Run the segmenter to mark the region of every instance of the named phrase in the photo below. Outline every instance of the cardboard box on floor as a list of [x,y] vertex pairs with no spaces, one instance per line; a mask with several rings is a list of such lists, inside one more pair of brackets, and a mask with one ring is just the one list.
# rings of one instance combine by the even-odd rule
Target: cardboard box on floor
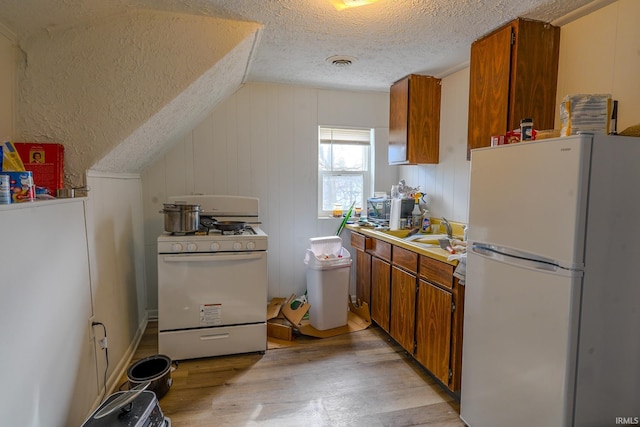
[[291,309],[291,303],[295,300],[295,295],[291,295],[288,299],[282,298],[273,298],[267,308],[267,335],[272,338],[289,341],[293,339],[293,329],[297,330],[304,335],[320,338],[326,338],[365,329],[371,325],[371,319],[368,304],[365,302],[359,302],[359,306],[354,305],[349,299],[348,303],[349,309],[347,321],[347,325],[322,331],[314,328],[310,323],[308,319],[303,319],[311,306],[307,303],[303,303],[295,309]]

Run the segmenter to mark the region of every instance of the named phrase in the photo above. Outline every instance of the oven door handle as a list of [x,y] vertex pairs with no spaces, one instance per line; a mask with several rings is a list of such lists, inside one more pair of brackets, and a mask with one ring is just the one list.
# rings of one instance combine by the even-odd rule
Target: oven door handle
[[170,262],[212,262],[235,261],[259,259],[263,257],[264,253],[262,252],[254,252],[250,253],[243,253],[232,255],[219,254],[215,255],[194,255],[172,256],[165,256],[163,261]]
[[212,340],[229,338],[229,333],[223,333],[225,334],[221,334],[207,335],[201,336],[198,338],[202,341]]

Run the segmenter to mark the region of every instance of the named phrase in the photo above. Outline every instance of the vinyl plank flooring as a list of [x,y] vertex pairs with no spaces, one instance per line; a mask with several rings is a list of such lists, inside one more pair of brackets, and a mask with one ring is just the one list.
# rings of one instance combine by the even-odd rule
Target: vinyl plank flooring
[[[172,427],[238,426],[364,426],[368,427],[403,426],[465,427],[459,416],[459,406],[452,396],[447,393],[399,346],[377,327],[373,326],[365,330],[330,338],[320,339],[303,336],[296,337],[294,346],[269,350],[264,354],[245,354],[180,361],[171,375],[173,383],[169,391],[159,402],[164,415],[172,419]],[[157,323],[150,321],[132,362],[157,354]]]

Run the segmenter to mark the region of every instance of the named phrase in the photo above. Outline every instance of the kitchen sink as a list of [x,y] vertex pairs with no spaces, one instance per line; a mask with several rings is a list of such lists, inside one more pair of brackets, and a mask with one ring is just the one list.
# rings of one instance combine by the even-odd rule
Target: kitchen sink
[[[410,231],[411,230],[406,229],[403,229],[399,230],[380,230],[380,232],[394,237],[401,238],[401,239],[406,237]],[[411,237],[407,238],[410,239],[410,238]]]
[[417,246],[423,248],[440,248],[440,245],[436,243],[437,244],[427,243],[422,243],[418,241],[414,241],[410,243],[415,246]]
[[406,238],[406,241],[410,241],[413,243],[418,243],[432,245],[439,246],[439,239],[446,239],[449,237],[445,234],[420,234],[420,233]]

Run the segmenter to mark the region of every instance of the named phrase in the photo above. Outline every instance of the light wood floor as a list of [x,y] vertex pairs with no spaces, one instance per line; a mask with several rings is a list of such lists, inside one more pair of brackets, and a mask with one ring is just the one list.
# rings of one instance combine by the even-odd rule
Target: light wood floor
[[[365,330],[331,338],[319,339],[302,336],[297,337],[295,346],[269,350],[264,354],[249,354],[180,361],[176,370],[172,372],[173,385],[159,403],[164,415],[170,418],[173,427],[228,426],[422,426],[454,427],[465,426],[459,418],[459,407],[452,396],[443,391],[425,371],[378,327],[372,326]],[[131,363],[157,353],[157,323],[151,321]]]

